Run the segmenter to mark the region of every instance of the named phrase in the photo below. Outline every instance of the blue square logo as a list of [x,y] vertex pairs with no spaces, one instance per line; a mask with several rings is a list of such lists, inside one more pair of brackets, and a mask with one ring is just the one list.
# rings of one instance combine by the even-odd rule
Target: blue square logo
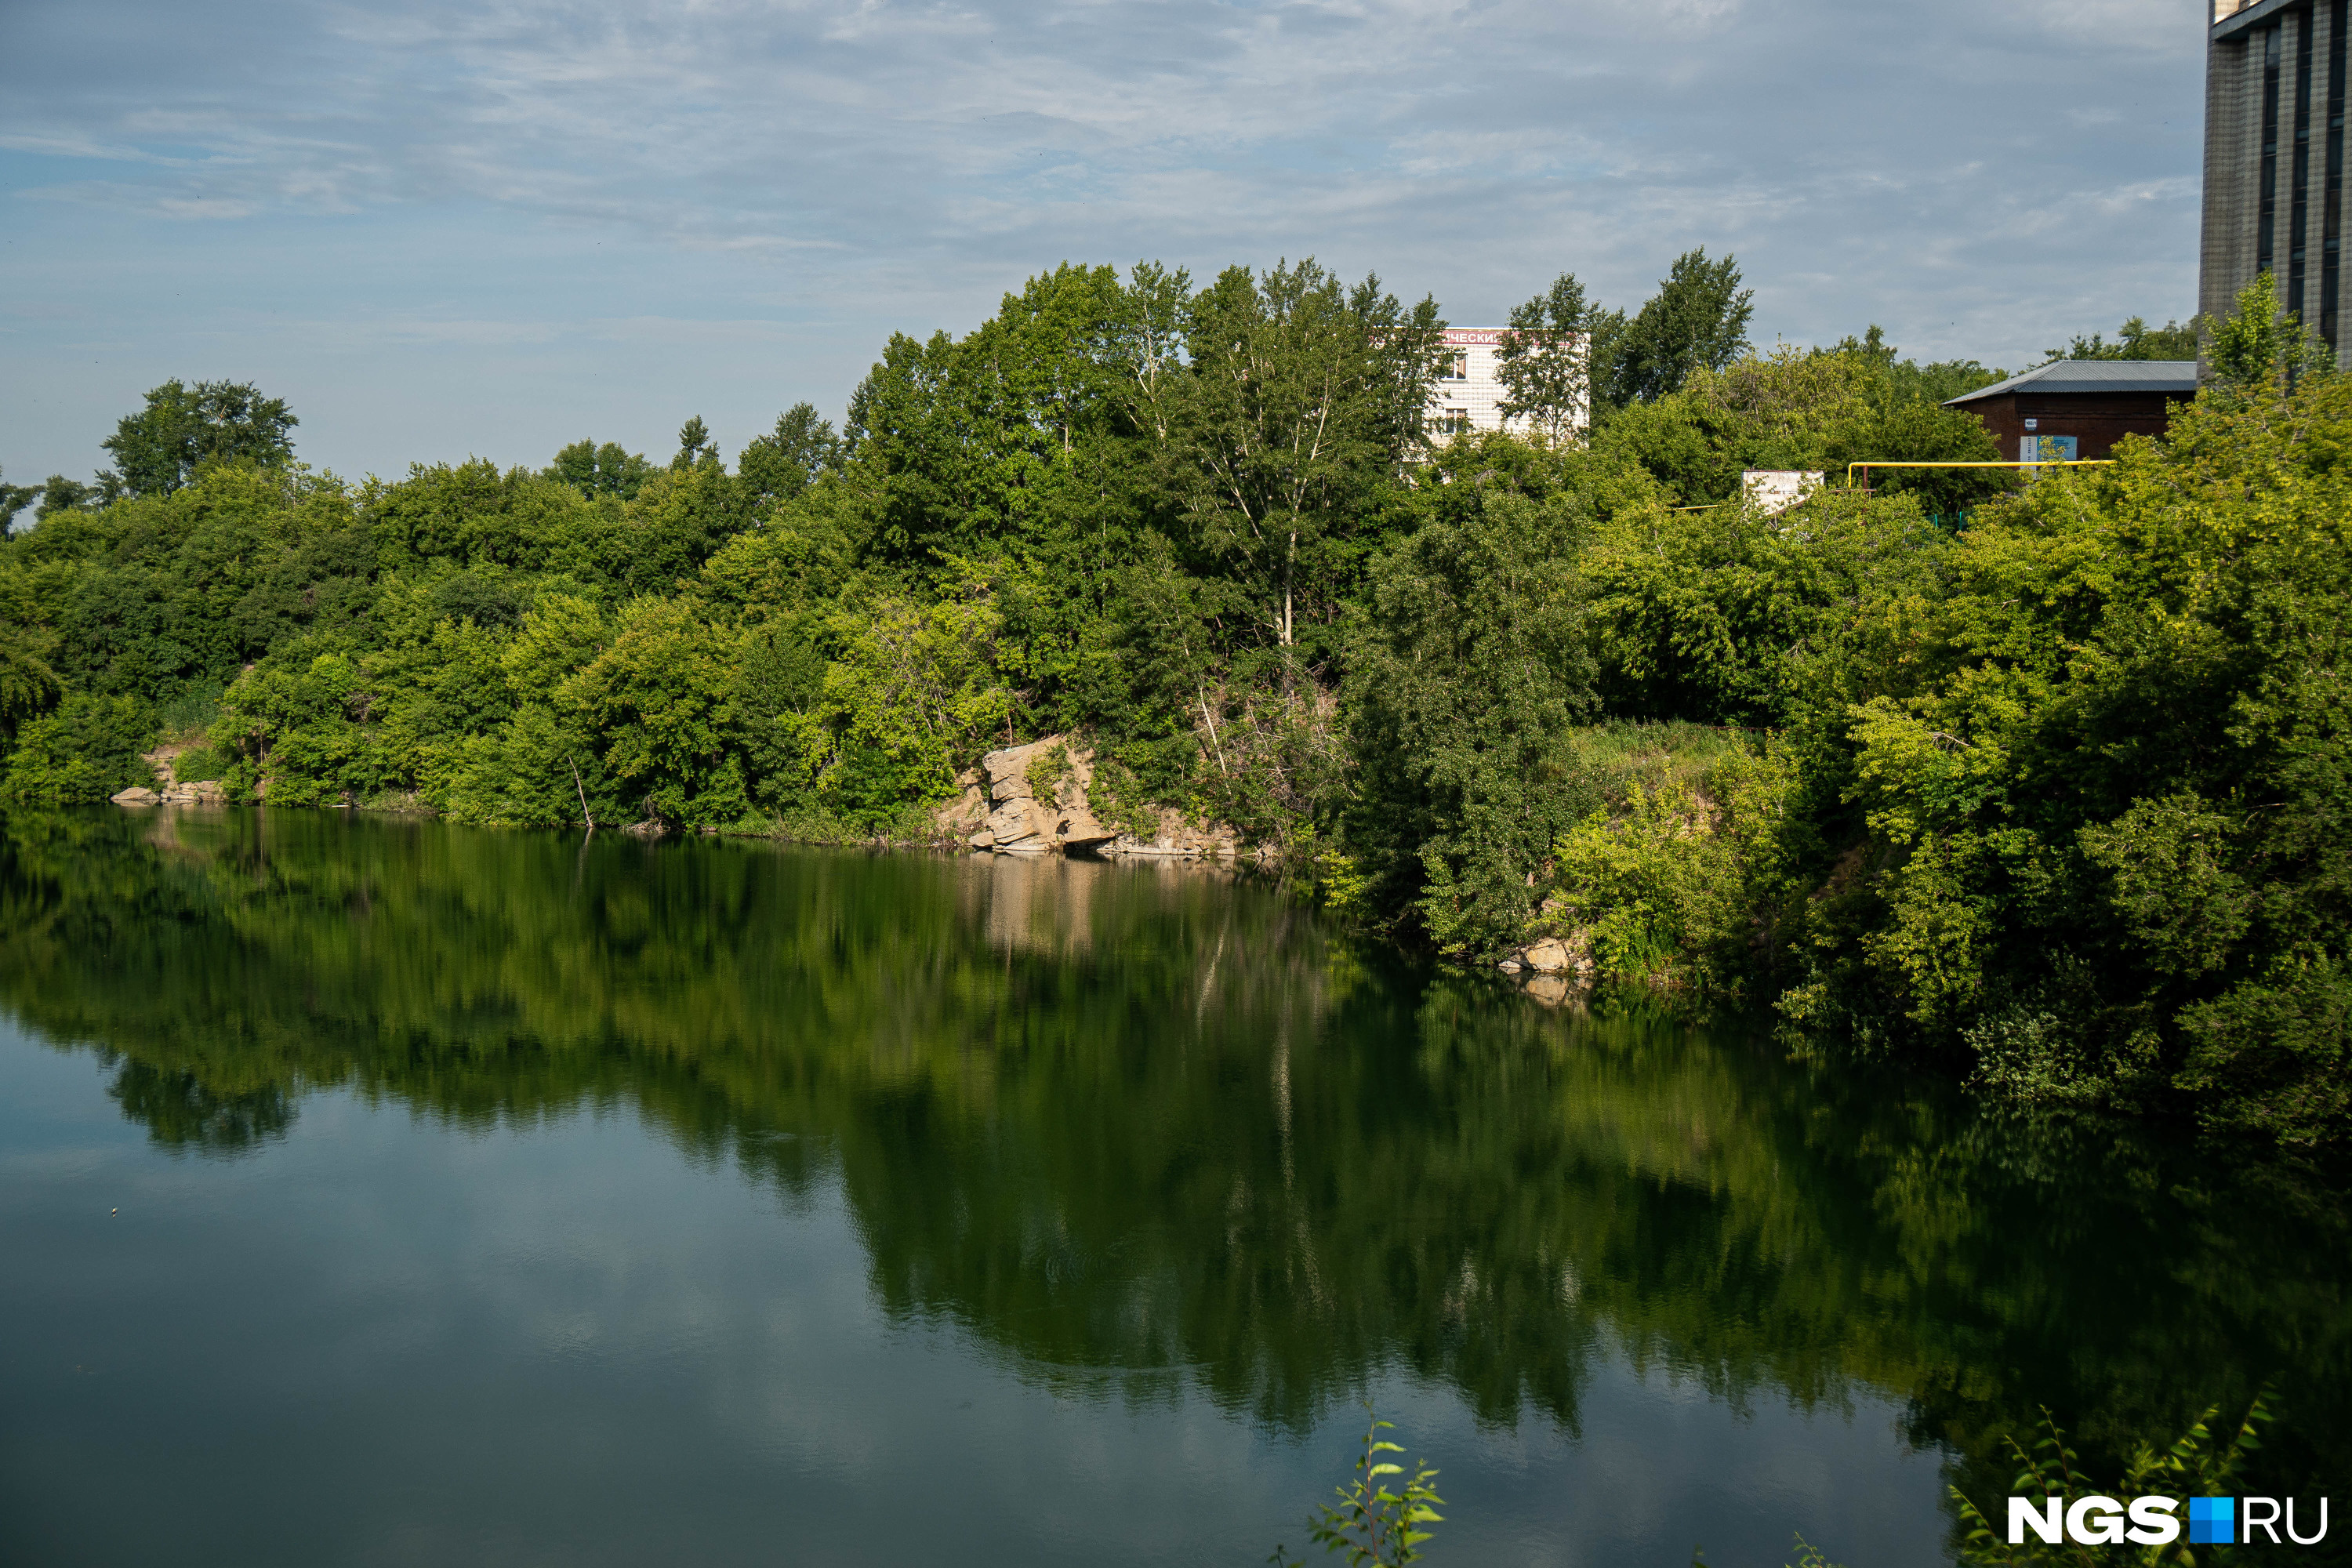
[[2234,1518],[2234,1500],[2231,1498],[2199,1497],[2189,1499],[2189,1540],[2191,1544],[2235,1544]]

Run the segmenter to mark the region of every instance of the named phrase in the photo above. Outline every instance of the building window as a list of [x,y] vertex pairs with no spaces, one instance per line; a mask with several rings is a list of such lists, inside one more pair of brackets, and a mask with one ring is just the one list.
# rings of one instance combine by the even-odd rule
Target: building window
[[1449,381],[1465,381],[1467,377],[1467,350],[1454,350],[1444,363],[1439,373],[1439,379]]
[[2322,214],[2319,322],[2321,336],[2331,349],[2338,346],[2338,294],[2339,289],[2346,96],[2347,7],[2345,0],[2336,0],[2332,9],[2326,99],[2325,189]]
[[2314,47],[2314,15],[2306,14],[2298,19],[2286,296],[2286,310],[2300,314],[2305,310],[2306,243],[2308,232],[2308,194],[2311,161],[2311,103],[2313,95]]
[[2281,26],[2276,23],[2263,30],[2263,63],[2261,155],[2259,168],[2256,272],[2273,270],[2273,246],[2275,224],[2280,95]]
[[1450,436],[1467,434],[1471,428],[1469,414],[1466,409],[1449,407],[1441,410],[1434,423],[1439,434]]

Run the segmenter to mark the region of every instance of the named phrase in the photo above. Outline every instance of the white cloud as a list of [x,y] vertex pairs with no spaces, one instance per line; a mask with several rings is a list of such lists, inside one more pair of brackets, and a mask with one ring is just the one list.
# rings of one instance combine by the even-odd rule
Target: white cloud
[[[1893,7],[1865,0],[1200,0],[700,1],[655,11],[610,0],[501,0],[373,9],[307,0],[235,0],[203,9],[132,0],[102,33],[79,7],[28,14],[0,59],[0,163],[13,195],[39,199],[43,255],[6,252],[28,286],[83,247],[106,255],[105,285],[157,297],[188,275],[183,235],[201,230],[225,279],[239,240],[302,318],[505,320],[515,295],[559,328],[623,316],[737,320],[770,301],[865,342],[829,339],[796,394],[830,405],[892,328],[969,327],[1027,272],[1065,258],[1216,265],[1307,254],[1439,298],[1455,320],[1488,320],[1570,267],[1612,302],[1636,303],[1676,252],[1696,243],[1742,255],[1766,336],[1832,337],[1878,320],[1908,349],[2012,357],[2063,332],[2192,308],[2200,31],[2171,0]],[[159,222],[142,286],[107,225]],[[535,406],[534,369],[483,359],[476,374],[516,378],[513,407]],[[212,298],[172,291],[194,317],[247,304],[229,283]]]

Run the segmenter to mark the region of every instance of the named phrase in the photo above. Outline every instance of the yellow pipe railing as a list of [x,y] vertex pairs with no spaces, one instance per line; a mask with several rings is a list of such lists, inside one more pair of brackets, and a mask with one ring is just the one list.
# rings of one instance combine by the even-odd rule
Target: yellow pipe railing
[[2116,459],[2081,459],[2068,460],[2047,459],[2039,461],[1868,461],[1848,464],[1848,489],[1853,488],[1855,469],[1866,471],[1872,468],[2027,468],[2112,465]]

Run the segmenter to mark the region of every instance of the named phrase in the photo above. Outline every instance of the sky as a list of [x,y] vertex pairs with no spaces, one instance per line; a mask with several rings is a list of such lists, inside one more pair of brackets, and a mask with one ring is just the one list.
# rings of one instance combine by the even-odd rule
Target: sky
[[2022,368],[2072,335],[2195,309],[2204,0],[1051,0],[971,3],[522,0],[371,5],[284,0],[0,0],[0,471],[15,484],[101,468],[113,424],[165,378],[250,380],[294,407],[298,455],[351,479],[474,456],[538,466],[581,436],[665,457],[698,414],[730,455],[803,398],[835,419],[891,331],[971,331],[1027,277],[1064,260],[1183,265],[1197,276],[1307,256],[1482,326],[1571,269],[1604,304],[1637,307],[1683,249],[1734,252],[1755,295],[1754,339],[1819,343],[1880,323],[1906,353]]

